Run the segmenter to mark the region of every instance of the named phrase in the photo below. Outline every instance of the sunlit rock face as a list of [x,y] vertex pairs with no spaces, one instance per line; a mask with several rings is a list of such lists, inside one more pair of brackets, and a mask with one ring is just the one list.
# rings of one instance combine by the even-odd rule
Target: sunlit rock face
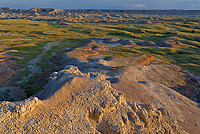
[[[59,133],[63,132],[68,133],[186,133],[177,123],[177,121],[170,116],[170,112],[164,108],[156,109],[153,105],[147,104],[138,104],[126,101],[124,97],[124,93],[119,92],[112,88],[110,82],[106,79],[104,75],[88,73],[86,74],[82,73],[76,66],[67,66],[62,70],[51,74],[49,81],[44,88],[44,90],[35,95],[39,98],[34,97],[29,98],[23,101],[13,102],[9,102],[5,101],[0,103],[1,115],[0,117],[2,124],[6,126],[2,129],[5,132],[18,132],[18,133],[26,131],[28,133],[36,132],[52,132]],[[68,95],[76,90],[83,90],[76,93],[68,100],[70,104],[57,119],[57,128],[47,128],[48,126],[43,123],[51,118],[54,118],[52,111],[48,113],[45,112],[46,116],[43,115],[42,109],[49,109],[59,108],[64,103],[66,103],[66,99]],[[21,125],[19,124],[32,124],[31,131],[27,131],[26,127],[19,129],[15,129]],[[10,124],[17,121],[20,122],[16,125],[9,126],[4,124],[5,123]],[[59,107],[56,103],[60,101],[60,105]],[[34,116],[27,117],[32,114],[34,114]],[[53,98],[53,102],[47,100],[51,100]],[[65,120],[65,123],[61,122]],[[37,99],[42,99],[43,101]],[[81,89],[85,87],[85,89]]]

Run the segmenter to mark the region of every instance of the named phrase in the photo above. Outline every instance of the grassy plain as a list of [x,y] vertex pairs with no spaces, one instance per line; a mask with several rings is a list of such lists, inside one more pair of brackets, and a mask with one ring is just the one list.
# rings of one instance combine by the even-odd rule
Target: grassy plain
[[[144,24],[140,22],[150,19],[148,17],[140,15],[134,17],[136,18],[125,18],[121,19],[121,24],[119,20],[118,23],[89,23],[85,22],[79,23],[70,23],[67,25],[60,25],[52,23],[43,22],[39,21],[19,20],[18,19],[0,20],[0,34],[4,34],[0,36],[0,53],[5,52],[17,57],[12,60],[17,64],[13,66],[13,70],[20,70],[18,71],[26,76],[30,73],[28,69],[23,70],[26,66],[28,62],[32,59],[36,58],[38,55],[42,54],[45,48],[46,44],[50,42],[62,40],[57,46],[54,46],[43,55],[41,61],[36,64],[41,68],[43,72],[49,68],[50,68],[45,62],[52,57],[52,52],[57,54],[78,47],[81,44],[76,44],[77,41],[85,40],[85,38],[96,37],[116,38],[127,39],[132,40],[136,42],[147,41],[151,41],[155,42],[162,41],[169,39],[179,40],[183,44],[175,48],[147,47],[136,46],[130,47],[119,46],[115,47],[110,47],[108,51],[101,52],[104,54],[114,54],[114,56],[121,57],[135,56],[143,54],[151,54],[157,58],[162,59],[162,64],[175,64],[179,66],[183,69],[188,71],[196,75],[200,75],[200,22],[174,21],[162,21],[152,20],[153,24]],[[30,79],[27,83],[23,84],[23,89],[27,89],[27,92],[31,95],[35,93],[38,86],[34,86],[35,79],[40,79],[41,73],[37,73],[34,78]],[[124,23],[129,20],[132,20],[132,23]],[[14,52],[10,50],[16,50],[19,52]],[[76,20],[81,22],[83,20]],[[63,48],[70,48],[67,50]],[[165,16],[166,18],[171,16]]]

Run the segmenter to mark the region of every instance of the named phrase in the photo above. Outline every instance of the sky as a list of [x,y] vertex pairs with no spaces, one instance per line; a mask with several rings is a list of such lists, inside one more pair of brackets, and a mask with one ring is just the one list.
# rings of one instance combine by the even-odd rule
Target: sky
[[21,9],[40,8],[48,8],[67,9],[118,9],[143,10],[156,9],[154,10],[161,9],[163,10],[168,9],[173,9],[196,10],[200,10],[200,0],[0,0],[0,7],[8,7],[16,9]]

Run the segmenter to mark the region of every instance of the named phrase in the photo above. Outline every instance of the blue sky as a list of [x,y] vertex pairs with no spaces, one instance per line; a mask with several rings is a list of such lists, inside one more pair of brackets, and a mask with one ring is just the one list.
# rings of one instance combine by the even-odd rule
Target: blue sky
[[33,7],[40,7],[40,8],[44,7],[62,9],[134,9],[164,9],[196,9],[200,10],[200,0],[0,0],[0,7],[7,7],[25,9],[29,9]]

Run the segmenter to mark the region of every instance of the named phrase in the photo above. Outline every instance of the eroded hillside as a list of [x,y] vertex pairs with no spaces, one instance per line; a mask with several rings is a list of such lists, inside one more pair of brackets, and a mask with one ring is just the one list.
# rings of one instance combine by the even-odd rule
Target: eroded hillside
[[[1,32],[0,39],[0,109],[0,132],[5,133],[120,133],[199,133],[200,115],[199,104],[200,100],[199,77],[199,68],[200,64],[199,51],[199,26],[198,17],[184,16],[175,16],[171,15],[158,17],[154,15],[150,16],[131,14],[90,14],[70,13],[64,14],[65,11],[36,9],[31,9],[30,13],[35,12],[27,18],[34,20],[38,17],[38,21],[17,20],[0,20],[0,27]],[[42,21],[50,21],[55,23],[40,22]],[[68,17],[69,20],[62,18],[62,16]],[[7,13],[0,15],[6,17]],[[10,13],[15,16],[20,14]],[[43,14],[48,12],[49,16]],[[7,11],[15,11],[10,9]],[[51,17],[55,17],[54,21]]]
[[17,133],[94,133],[168,133],[186,133],[178,124],[176,120],[172,118],[168,110],[163,108],[156,109],[153,105],[143,104],[138,105],[133,102],[128,102],[123,98],[124,94],[113,89],[109,81],[103,75],[90,73],[84,74],[74,66],[67,66],[62,70],[51,74],[49,81],[44,88],[44,90],[35,95],[43,101],[40,101],[36,98],[30,98],[24,101],[18,102],[1,102],[1,132],[8,133],[12,132]]

